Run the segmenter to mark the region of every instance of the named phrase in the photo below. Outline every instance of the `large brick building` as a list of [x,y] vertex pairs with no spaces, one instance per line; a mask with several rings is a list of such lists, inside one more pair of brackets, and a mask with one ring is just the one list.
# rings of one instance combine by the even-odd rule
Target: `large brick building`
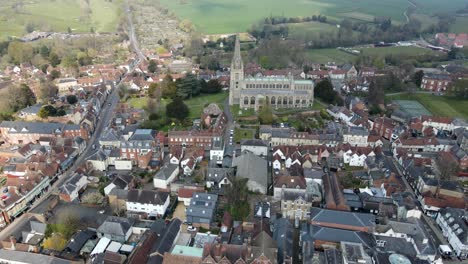
[[449,75],[439,74],[425,74],[422,79],[421,86],[422,89],[437,92],[448,90],[447,89],[451,83],[451,79]]
[[393,123],[392,119],[385,117],[379,117],[374,120],[372,131],[385,138],[386,139],[390,139],[392,134],[395,127]]
[[198,147],[211,148],[213,140],[220,140],[223,134],[209,131],[202,131],[192,130],[190,131],[169,131],[168,136],[168,143],[169,147],[177,146],[192,147]]
[[85,139],[88,139],[89,133],[85,128],[79,125],[56,123],[29,122],[13,121],[3,121],[0,125],[0,135],[3,141],[10,144],[20,144],[37,143],[41,137],[77,137],[79,136]]

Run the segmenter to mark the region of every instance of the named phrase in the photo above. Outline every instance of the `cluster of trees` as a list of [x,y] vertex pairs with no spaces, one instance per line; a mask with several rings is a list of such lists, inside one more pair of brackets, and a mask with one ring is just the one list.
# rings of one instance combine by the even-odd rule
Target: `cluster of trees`
[[[203,44],[204,48],[219,49],[221,49],[225,51],[226,52],[230,52],[234,50],[236,36],[233,35],[226,38],[220,38],[215,41],[212,41],[210,40]],[[222,46],[221,48],[221,44],[222,42]]]
[[261,40],[257,48],[251,52],[250,57],[257,61],[264,69],[280,69],[288,67],[292,64],[299,65],[303,65],[305,61],[306,56],[305,52],[301,46],[297,42],[289,40],[281,40],[280,38],[274,37],[275,38]]
[[25,84],[21,84],[19,87],[15,86],[10,86],[8,92],[8,105],[11,112],[17,112],[17,111],[26,107],[29,106],[36,104],[36,98],[30,87]]
[[258,23],[252,26],[252,27],[249,31],[254,37],[262,39],[268,38],[272,36],[280,36],[284,38],[288,37],[289,29],[287,24],[308,22],[315,21],[323,23],[327,23],[327,17],[319,14],[319,15],[308,16],[304,17],[286,17],[282,16],[276,17],[268,17],[264,19]]
[[228,207],[227,209],[235,221],[236,220],[245,220],[250,212],[249,195],[249,191],[247,185],[247,179],[245,178],[236,177],[230,179],[231,184],[227,185],[225,192],[225,196],[227,200]]
[[[198,80],[194,74],[187,74],[184,78],[180,78],[174,82],[171,75],[167,75],[161,83],[152,83],[148,90],[148,101],[145,109],[149,117],[147,121],[142,124],[142,128],[147,128],[158,129],[164,126],[172,123],[172,120],[176,120],[183,123],[189,115],[190,111],[188,107],[184,102],[185,99],[189,99],[199,95],[202,93],[206,94],[217,93],[222,90],[222,85],[215,79],[207,81],[203,80]],[[161,98],[172,100],[169,104],[167,104],[165,109],[161,109]],[[165,111],[165,114],[161,114]]]
[[63,116],[67,114],[63,108],[56,109],[53,105],[45,105],[41,107],[38,113],[38,115],[39,117],[44,119],[48,117],[50,117]]
[[315,86],[314,93],[316,97],[327,103],[337,105],[343,105],[343,100],[336,91],[334,91],[332,83],[327,79],[321,81]]
[[76,52],[60,55],[48,46],[46,45],[41,45],[40,47],[36,47],[30,44],[17,41],[10,41],[8,43],[7,54],[9,58],[9,62],[14,64],[31,63],[45,71],[48,65],[55,67],[61,64],[63,67],[75,67],[88,65],[92,64],[93,60],[92,56],[90,54],[95,54],[86,48],[79,52]]
[[448,92],[449,95],[455,96],[459,98],[468,98],[468,80],[466,79],[457,79],[452,83],[447,92]]
[[359,44],[364,44],[373,43],[381,41],[388,42],[393,42],[410,39],[418,36],[421,32],[421,23],[417,20],[411,18],[410,22],[402,25],[394,25],[389,17],[385,19],[377,19],[373,25],[365,22],[353,21],[349,19],[345,19],[341,21],[339,29],[334,32],[321,32],[318,34],[307,35],[304,39],[308,48],[330,48],[346,46],[351,46]]
[[271,16],[266,18],[263,20],[263,24],[269,24],[273,25],[280,24],[295,23],[299,23],[315,21],[325,23],[327,22],[327,17],[323,15],[319,14],[317,15],[302,17],[289,17],[279,16],[275,17]]
[[57,222],[54,224],[47,224],[45,234],[45,239],[43,244],[44,248],[49,249],[56,250],[60,251],[64,249],[68,241],[76,232],[80,227],[80,220],[78,216],[68,211],[59,215]]
[[210,80],[207,83],[204,79],[198,80],[194,74],[188,73],[185,77],[178,79],[174,82],[171,75],[167,75],[165,78],[160,84],[152,84],[150,87],[148,92],[150,97],[154,98],[158,97],[160,91],[162,98],[172,99],[178,97],[184,99],[188,99],[197,96],[201,94],[211,94],[220,92],[222,88],[221,84],[216,79]]

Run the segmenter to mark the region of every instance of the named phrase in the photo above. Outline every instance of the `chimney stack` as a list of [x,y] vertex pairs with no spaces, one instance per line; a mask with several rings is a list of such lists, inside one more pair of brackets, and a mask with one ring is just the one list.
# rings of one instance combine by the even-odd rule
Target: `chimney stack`
[[11,250],[16,250],[16,242],[17,242],[15,237],[14,236],[10,236],[11,248]]

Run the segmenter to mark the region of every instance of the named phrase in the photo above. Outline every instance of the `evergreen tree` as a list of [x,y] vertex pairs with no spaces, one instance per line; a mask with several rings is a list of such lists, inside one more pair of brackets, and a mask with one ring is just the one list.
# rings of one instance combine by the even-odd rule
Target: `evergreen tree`
[[166,106],[166,116],[169,118],[173,118],[177,119],[181,121],[188,117],[189,113],[189,110],[187,106],[180,97],[176,97],[173,101]]
[[195,96],[200,94],[200,82],[196,79],[195,75],[189,73],[183,78],[179,79],[176,81],[177,89],[177,96],[178,96],[184,99],[191,98]]

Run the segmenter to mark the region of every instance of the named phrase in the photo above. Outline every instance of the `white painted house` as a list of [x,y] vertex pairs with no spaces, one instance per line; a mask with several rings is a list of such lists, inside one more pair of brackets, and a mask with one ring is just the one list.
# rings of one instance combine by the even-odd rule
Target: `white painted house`
[[241,152],[243,152],[248,151],[253,153],[254,155],[266,157],[268,153],[268,144],[261,140],[255,139],[251,139],[253,140],[246,140],[241,143]]
[[155,216],[153,217],[165,215],[168,205],[169,207],[170,199],[169,193],[165,192],[149,190],[139,190],[135,189],[129,191],[128,194],[126,204],[127,209],[127,213],[134,214],[146,214],[148,217]]
[[169,186],[175,179],[179,173],[179,166],[174,164],[169,164],[164,166],[157,172],[153,178],[154,187],[157,188],[163,189],[167,189]]
[[467,223],[468,215],[466,211],[462,209],[450,208],[444,208],[439,211],[436,218],[436,222],[441,229],[444,237],[446,237],[456,256],[462,259],[468,259],[468,245],[467,241],[468,233],[467,235],[468,229]]

